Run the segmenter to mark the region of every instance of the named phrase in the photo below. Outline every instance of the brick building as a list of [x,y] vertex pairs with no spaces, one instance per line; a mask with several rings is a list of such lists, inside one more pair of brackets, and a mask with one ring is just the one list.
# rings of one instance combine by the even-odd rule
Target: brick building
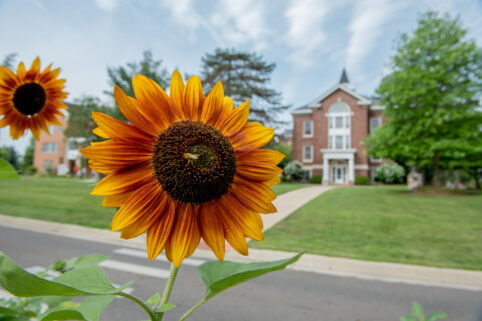
[[37,168],[37,173],[48,173],[62,175],[73,173],[73,169],[75,166],[80,169],[80,161],[81,155],[78,148],[79,142],[82,142],[82,138],[68,138],[63,134],[68,124],[68,112],[67,116],[60,119],[62,126],[49,125],[50,136],[42,131],[39,140],[35,142],[33,165]]
[[384,107],[377,104],[376,100],[368,98],[356,93],[349,81],[344,69],[339,83],[308,104],[293,110],[292,113],[294,126],[293,131],[293,159],[301,163],[304,170],[306,178],[317,175],[323,177],[323,184],[353,184],[356,176],[366,176],[373,179],[375,170],[380,164],[381,159],[372,159],[364,155],[367,147],[361,144],[361,141],[383,122],[382,113]]

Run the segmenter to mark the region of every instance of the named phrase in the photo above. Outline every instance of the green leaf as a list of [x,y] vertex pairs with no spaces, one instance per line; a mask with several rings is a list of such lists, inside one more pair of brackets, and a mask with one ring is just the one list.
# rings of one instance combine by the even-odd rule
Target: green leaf
[[72,298],[68,296],[42,296],[44,297],[39,297],[40,300],[46,304],[51,308],[55,307],[62,303],[70,300]]
[[155,293],[154,295],[149,298],[146,302],[147,303],[152,306],[155,306],[160,302],[161,298],[161,297],[159,293]]
[[422,306],[417,302],[413,302],[412,307],[412,314],[421,320],[425,320]]
[[155,309],[156,312],[160,312],[163,313],[168,311],[176,307],[175,306],[175,305],[171,303],[166,303]]
[[118,294],[132,283],[128,283],[118,288],[116,288],[109,282],[105,273],[102,269],[95,267],[75,269],[59,276],[51,281],[42,278],[30,273],[19,266],[2,253],[0,251],[0,285],[13,294],[20,297],[53,296],[74,296]]
[[400,321],[419,321],[416,318],[410,315],[406,315],[408,316],[404,316],[400,317]]
[[55,270],[61,272],[68,271],[75,268],[90,267],[95,266],[104,261],[110,257],[104,255],[98,254],[90,254],[65,260],[58,260],[47,269]]
[[2,158],[0,158],[0,179],[19,179],[19,176],[14,167],[12,167],[9,163],[9,162]]
[[295,262],[299,259],[304,252],[303,252],[289,259],[259,263],[239,263],[227,261],[222,262],[216,261],[210,261],[205,263],[198,267],[197,272],[201,277],[206,287],[206,291],[205,298],[206,300],[223,291],[238,284],[242,283],[268,273],[271,272],[284,269],[286,266]]
[[0,306],[0,316],[4,316],[7,315],[11,316],[20,314],[23,313],[14,309],[3,307]]
[[432,314],[427,317],[427,321],[433,321],[441,319],[445,319],[447,315],[443,312],[437,312]]
[[39,318],[41,321],[64,320],[98,321],[101,314],[114,298],[114,296],[109,295],[105,296],[96,296],[87,298],[79,303],[69,302],[64,302],[59,306],[48,310]]

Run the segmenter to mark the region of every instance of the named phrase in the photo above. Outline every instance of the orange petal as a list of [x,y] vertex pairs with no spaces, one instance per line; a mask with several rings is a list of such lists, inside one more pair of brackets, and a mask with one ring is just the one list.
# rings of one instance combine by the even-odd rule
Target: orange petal
[[92,112],[93,121],[94,120],[101,130],[107,137],[99,135],[98,136],[106,138],[115,138],[119,140],[131,140],[137,143],[141,143],[146,146],[152,146],[155,141],[151,136],[147,135],[136,127],[120,121],[110,116],[103,113],[97,112]]
[[147,226],[144,231],[151,225],[156,217],[160,214],[159,209],[163,208],[165,201],[165,197],[163,197],[160,185],[157,181],[151,181],[143,186],[142,186],[132,193],[119,209],[112,220],[111,229],[114,231],[122,229],[142,219]]
[[272,139],[275,131],[271,128],[263,126],[260,122],[250,122],[237,134],[229,138],[231,142],[232,147],[236,150],[245,151],[251,151],[259,148],[267,144]]
[[127,193],[112,195],[105,196],[105,197],[102,202],[102,206],[109,207],[117,208],[121,207],[123,203],[127,200],[131,193],[127,191]]
[[238,224],[234,221],[228,213],[226,213],[224,207],[220,206],[219,202],[212,202],[216,208],[219,215],[223,224],[224,234],[225,238],[234,249],[238,252],[243,255],[248,255],[248,249],[245,237],[241,229]]
[[285,156],[285,155],[275,150],[261,149],[256,150],[244,153],[240,153],[236,154],[237,160],[242,161],[246,164],[268,163],[272,165],[278,165]]
[[25,79],[26,73],[26,69],[23,62],[20,62],[17,68],[17,76],[21,79]]
[[[189,251],[191,243],[195,235],[197,227],[197,219],[194,214],[193,206],[190,204],[180,204],[176,214],[176,218],[168,244],[166,244],[166,255],[168,250],[172,260],[176,267],[179,267]],[[169,250],[167,246],[167,245],[169,245]]]
[[228,136],[236,134],[238,132],[245,126],[249,116],[249,107],[250,101],[248,100],[243,103],[232,111],[225,122],[222,128],[222,133]]
[[243,204],[247,207],[256,212],[265,214],[272,213],[277,211],[271,201],[277,197],[270,188],[266,185],[262,183],[256,182],[247,182],[243,180],[238,176],[235,176],[232,186],[232,192],[235,197]]
[[133,86],[135,95],[140,108],[140,112],[148,119],[152,121],[156,126],[159,132],[165,129],[178,118],[175,110],[173,110],[169,102],[169,98],[162,88],[157,83],[141,74],[134,76],[133,81]]
[[154,179],[151,167],[149,166],[139,166],[113,172],[101,180],[95,187],[91,193],[93,195],[112,195],[125,193],[134,191]]
[[32,64],[29,71],[27,71],[26,78],[29,80],[35,80],[36,76],[39,74],[40,70],[40,61],[39,57],[36,57],[32,63]]
[[284,170],[277,166],[259,162],[254,164],[253,163],[249,163],[242,161],[238,161],[236,165],[236,173],[242,176],[247,179],[258,181],[263,181],[270,180],[274,177],[278,177]]
[[81,149],[81,154],[87,158],[108,165],[130,166],[152,160],[152,151],[140,144],[136,144],[135,142],[125,142],[121,141],[107,140]]
[[147,248],[148,256],[149,260],[154,260],[162,251],[165,248],[166,242],[170,236],[176,213],[176,207],[174,201],[169,201],[163,213],[160,217],[148,230],[146,242],[147,242]]
[[139,129],[152,136],[156,137],[160,134],[156,127],[152,124],[150,120],[145,117],[140,113],[138,109],[138,105],[136,100],[128,96],[116,85],[114,87],[114,96],[117,104],[120,110],[127,120]]
[[[224,213],[229,213],[229,215],[236,223],[242,230],[244,235],[253,239],[261,241],[264,239],[261,228],[260,227],[258,221],[255,216],[251,215],[252,211],[247,208],[236,199],[233,195],[228,193],[219,201],[220,205],[225,208]],[[254,214],[258,215],[257,213]]]
[[174,106],[179,115],[180,119],[188,120],[187,116],[184,113],[183,101],[184,83],[181,75],[179,71],[175,70],[172,75],[171,79],[170,90],[170,94],[171,106]]
[[207,245],[212,249],[218,260],[222,262],[224,258],[225,252],[225,246],[224,231],[223,224],[218,215],[219,215],[217,210],[210,201],[201,205],[199,220],[199,227],[202,236]]
[[184,88],[183,93],[183,100],[182,104],[184,108],[184,114],[188,119],[195,120],[200,120],[201,111],[203,104],[204,98],[202,86],[201,82],[198,76],[191,76],[187,82]]
[[204,101],[201,116],[201,120],[206,123],[213,125],[218,118],[223,106],[224,90],[221,82],[219,80],[212,89],[209,95]]

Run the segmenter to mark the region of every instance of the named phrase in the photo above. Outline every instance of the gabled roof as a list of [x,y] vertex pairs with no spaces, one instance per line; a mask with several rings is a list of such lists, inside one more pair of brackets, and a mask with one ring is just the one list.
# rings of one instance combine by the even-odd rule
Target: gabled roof
[[371,100],[357,93],[353,90],[351,85],[348,83],[341,83],[334,86],[325,92],[309,104],[307,106],[310,108],[316,108],[321,107],[321,101],[323,100],[334,92],[339,89],[344,91],[358,100],[358,105],[369,105],[372,103]]

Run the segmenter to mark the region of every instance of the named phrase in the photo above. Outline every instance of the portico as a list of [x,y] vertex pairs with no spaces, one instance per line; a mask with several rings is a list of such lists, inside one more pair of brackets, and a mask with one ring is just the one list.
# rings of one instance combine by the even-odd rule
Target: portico
[[354,184],[355,172],[354,161],[356,149],[336,150],[336,151],[328,149],[322,149],[321,151],[323,155],[323,185],[334,184]]

